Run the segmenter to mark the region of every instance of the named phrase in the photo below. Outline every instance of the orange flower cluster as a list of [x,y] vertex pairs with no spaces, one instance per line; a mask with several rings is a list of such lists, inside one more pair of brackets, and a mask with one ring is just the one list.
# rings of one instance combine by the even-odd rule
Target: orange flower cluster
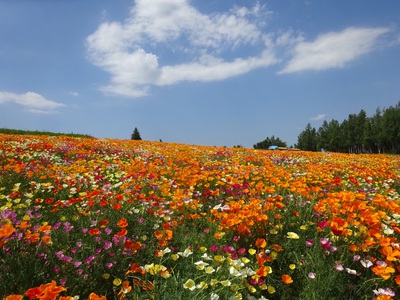
[[[82,139],[65,137],[23,136],[0,135],[0,151],[4,154],[0,166],[0,250],[17,240],[49,251],[51,245],[56,253],[55,276],[69,267],[83,276],[91,276],[82,266],[86,266],[91,271],[98,266],[105,268],[106,277],[116,273],[114,266],[122,262],[119,271],[124,276],[135,275],[131,281],[118,281],[121,291],[118,295],[121,299],[137,286],[146,291],[155,288],[146,276],[170,276],[169,268],[143,260],[133,265],[134,255],[148,258],[149,250],[158,262],[172,250],[173,258],[189,256],[198,249],[222,249],[232,257],[256,251],[254,272],[251,276],[251,292],[258,286],[269,286],[263,280],[276,276],[271,282],[279,281],[285,288],[291,288],[299,277],[293,276],[294,269],[272,272],[272,264],[288,253],[287,245],[302,243],[300,249],[320,246],[328,256],[338,250],[364,262],[366,274],[383,280],[391,287],[400,287],[400,169],[399,157],[382,155],[357,155],[326,153],[265,151],[239,148],[224,148],[139,141],[126,141],[107,139]],[[43,297],[46,288],[54,294],[66,290],[53,283],[29,290],[29,297]],[[56,237],[66,235],[72,230],[80,238],[69,245],[56,245],[63,242]],[[84,252],[83,239],[93,241],[95,253]],[[362,269],[355,271],[348,268],[348,274],[358,274]],[[76,257],[79,251],[86,254],[81,260]],[[74,216],[64,216],[64,211],[73,211]],[[93,293],[90,299],[102,299]],[[311,278],[320,279],[311,272]],[[209,267],[210,275],[215,271]]]

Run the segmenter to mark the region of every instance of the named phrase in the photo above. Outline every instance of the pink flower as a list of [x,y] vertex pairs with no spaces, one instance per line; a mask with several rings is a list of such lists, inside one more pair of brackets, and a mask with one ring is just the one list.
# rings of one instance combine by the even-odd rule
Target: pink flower
[[316,277],[316,273],[310,272],[309,274],[308,272],[308,277],[312,279],[315,279]]
[[329,238],[320,238],[320,243],[322,248],[327,249],[331,246],[331,243],[329,242]]
[[307,247],[312,247],[313,245],[313,241],[314,240],[310,239],[305,242],[305,243]]
[[341,264],[335,263],[334,268],[338,271],[343,271],[344,269],[343,265]]
[[112,246],[112,243],[109,241],[104,241],[103,249],[105,250],[109,250]]
[[237,250],[237,252],[239,255],[243,255],[246,254],[246,249],[245,248],[241,248]]

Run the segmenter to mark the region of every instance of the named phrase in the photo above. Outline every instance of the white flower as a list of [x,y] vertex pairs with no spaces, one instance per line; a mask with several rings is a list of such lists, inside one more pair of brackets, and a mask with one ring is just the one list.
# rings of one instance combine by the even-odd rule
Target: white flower
[[369,268],[374,265],[373,264],[370,260],[361,260],[360,262],[364,268]]
[[220,298],[217,294],[213,293],[211,293],[211,295],[210,300],[218,300]]
[[199,270],[203,270],[203,269],[210,264],[207,263],[202,261],[199,261],[194,263],[195,264],[197,269]]
[[184,257],[187,257],[191,255],[192,254],[194,253],[188,248],[187,248],[183,251],[185,252],[178,252],[178,254]]

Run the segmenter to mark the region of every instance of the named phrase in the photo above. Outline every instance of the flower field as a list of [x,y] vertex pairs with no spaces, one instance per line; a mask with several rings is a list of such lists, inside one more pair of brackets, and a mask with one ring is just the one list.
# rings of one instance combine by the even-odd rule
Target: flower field
[[358,155],[293,151],[268,151],[237,148],[208,147],[143,141],[0,134],[0,298],[5,299],[206,299],[214,300],[257,299],[400,299],[400,157],[385,155]]

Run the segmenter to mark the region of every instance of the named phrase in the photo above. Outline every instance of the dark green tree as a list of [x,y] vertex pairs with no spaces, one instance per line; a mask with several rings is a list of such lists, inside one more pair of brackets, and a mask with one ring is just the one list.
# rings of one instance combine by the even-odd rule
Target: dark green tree
[[256,149],[267,149],[271,146],[286,147],[288,147],[287,146],[286,142],[282,141],[279,137],[275,137],[274,134],[272,137],[268,137],[264,140],[253,145],[253,148]]
[[322,125],[317,132],[317,149],[324,149],[330,151],[341,151],[342,137],[339,121],[332,119],[329,123],[325,120]]
[[316,130],[314,127],[312,127],[310,123],[308,123],[304,131],[301,132],[298,137],[298,143],[296,144],[296,148],[298,148],[302,150],[311,151],[316,151],[317,149],[318,138]]
[[135,127],[133,132],[131,136],[131,140],[142,140],[142,139],[139,132],[137,128]]

